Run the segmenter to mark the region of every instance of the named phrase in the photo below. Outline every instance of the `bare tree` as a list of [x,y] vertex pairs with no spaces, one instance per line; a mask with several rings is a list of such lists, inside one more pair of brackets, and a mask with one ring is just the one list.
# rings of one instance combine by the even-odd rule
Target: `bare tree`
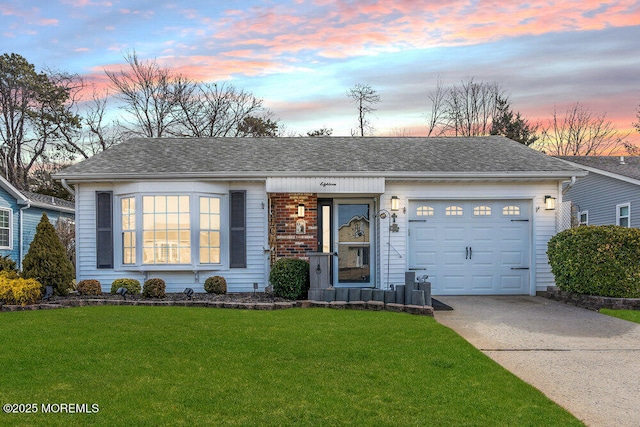
[[[333,129],[324,127],[322,128],[321,128],[310,131],[307,132],[306,136],[311,137],[329,137],[333,134]],[[304,135],[299,135],[302,136]]]
[[178,100],[190,85],[190,81],[181,75],[172,74],[170,69],[162,67],[154,60],[140,60],[135,51],[126,54],[125,59],[129,68],[118,72],[105,71],[118,97],[123,103],[122,109],[132,118],[126,127],[128,132],[134,135],[150,137],[161,137],[166,135],[168,130],[175,124],[176,111],[179,107]]
[[477,82],[472,78],[445,89],[439,79],[436,90],[428,94],[431,101],[431,113],[428,119],[428,136],[452,135],[457,136],[478,136],[489,135],[491,130],[493,121],[498,112],[497,102],[501,97],[506,99],[504,92],[497,83]]
[[359,133],[362,138],[365,134],[369,135],[373,133],[373,128],[367,116],[372,112],[376,110],[373,106],[381,101],[379,94],[370,85],[359,83],[347,91],[347,96],[351,98],[356,105],[358,110],[358,129],[354,132],[352,130],[352,137]]
[[226,136],[239,136],[241,132],[239,125],[248,117],[253,116],[263,111],[263,101],[252,94],[226,83],[207,83],[193,82],[185,86],[177,98],[178,108],[175,112],[176,129],[171,130],[171,133],[181,136],[207,137]]
[[445,101],[448,96],[448,89],[443,87],[441,79],[438,78],[435,91],[430,92],[428,96],[431,102],[431,113],[428,119],[427,130],[428,128],[427,136],[439,136],[445,132],[446,127],[441,125],[446,121],[446,112],[444,106]]
[[542,135],[535,147],[551,155],[562,156],[589,156],[610,155],[624,147],[626,135],[620,135],[615,128],[612,121],[608,120],[605,113],[596,115],[587,107],[577,102],[567,108],[564,115],[559,114],[555,106],[552,116],[547,125],[542,131]]

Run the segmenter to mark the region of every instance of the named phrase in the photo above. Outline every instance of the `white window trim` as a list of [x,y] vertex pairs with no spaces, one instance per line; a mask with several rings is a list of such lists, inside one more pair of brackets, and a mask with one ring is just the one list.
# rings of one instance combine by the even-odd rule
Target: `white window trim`
[[2,211],[8,212],[8,219],[9,227],[8,225],[9,237],[9,245],[7,246],[0,246],[0,249],[5,250],[13,250],[13,213],[12,209],[8,208],[0,208],[1,212]]
[[[589,225],[589,211],[587,210],[583,210],[585,211],[579,211],[578,214],[578,225],[582,226],[583,225]],[[581,219],[582,215],[585,215],[586,217],[586,221],[584,222],[583,223]]]
[[[122,194],[117,194],[114,205],[114,252],[115,270],[126,271],[183,271],[222,270],[228,268],[229,260],[229,251],[224,249],[229,247],[229,237],[228,194],[197,192],[155,192],[141,192]],[[143,264],[142,259],[142,226],[143,222],[142,201],[143,196],[189,196],[190,202],[191,263],[185,264]],[[220,263],[200,263],[199,256],[199,244],[200,220],[199,209],[200,197],[220,197],[220,244],[221,252]],[[135,218],[136,224],[136,264],[123,264],[122,208],[121,199],[129,197],[134,197],[136,208]]]
[[[631,226],[631,212],[630,203],[623,203],[625,204],[620,204],[616,205],[616,225],[620,226],[620,219],[622,218],[626,218],[628,219],[628,223],[627,227],[630,228]],[[628,207],[628,215],[624,217],[620,215],[620,209],[624,207]]]

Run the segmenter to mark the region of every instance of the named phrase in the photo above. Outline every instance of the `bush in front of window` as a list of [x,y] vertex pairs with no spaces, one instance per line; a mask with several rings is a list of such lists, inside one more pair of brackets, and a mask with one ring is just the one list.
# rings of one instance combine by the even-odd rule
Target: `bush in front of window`
[[67,256],[66,251],[61,242],[53,226],[49,221],[45,212],[42,217],[36,229],[35,236],[23,261],[23,266],[22,276],[26,278],[31,278],[35,279],[41,283],[43,287],[52,286],[56,295],[66,295],[74,279],[74,268]]
[[16,262],[12,259],[11,259],[10,255],[8,255],[0,257],[0,271],[17,271],[17,266]]
[[144,282],[143,289],[142,293],[145,298],[161,298],[165,297],[166,284],[164,280],[159,278],[150,278]]
[[309,263],[304,260],[296,258],[282,258],[275,262],[270,273],[269,280],[273,287],[273,292],[275,296],[290,299],[300,299],[305,297],[309,287]]
[[120,278],[113,281],[111,287],[110,293],[115,295],[118,288],[125,288],[129,294],[134,295],[141,293],[141,286],[139,281],[135,279],[124,278]]
[[0,301],[4,301],[4,303],[14,305],[25,305],[38,303],[42,297],[41,289],[42,287],[41,283],[34,279],[26,279],[17,277],[16,272],[2,271],[0,274]]
[[88,280],[83,280],[78,283],[76,288],[78,292],[82,295],[102,295],[101,283],[97,280],[91,279],[86,279]]
[[223,295],[227,293],[227,284],[225,278],[221,276],[213,276],[206,279],[204,284],[204,288],[207,293],[213,293],[217,295]]
[[640,229],[606,225],[608,226],[583,226],[562,231],[549,240],[547,253],[551,270],[555,277],[556,286],[562,290],[580,294],[624,298],[640,298]]

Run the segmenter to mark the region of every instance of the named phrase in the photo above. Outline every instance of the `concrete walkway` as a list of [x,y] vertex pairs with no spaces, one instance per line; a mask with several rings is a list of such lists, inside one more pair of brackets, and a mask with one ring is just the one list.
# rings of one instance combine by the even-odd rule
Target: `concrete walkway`
[[461,297],[436,297],[441,301],[453,307],[454,311],[435,311],[435,320],[449,327],[501,365],[542,392],[589,426],[640,426],[640,325],[540,297],[520,296],[465,296]]

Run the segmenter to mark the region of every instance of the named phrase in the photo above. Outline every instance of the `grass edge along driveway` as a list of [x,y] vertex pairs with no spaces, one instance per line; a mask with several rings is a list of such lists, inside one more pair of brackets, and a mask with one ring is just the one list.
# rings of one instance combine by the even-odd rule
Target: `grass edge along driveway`
[[55,310],[5,313],[0,314],[0,365],[2,369],[0,404],[33,404],[38,413],[0,413],[0,425],[12,424],[55,425],[350,425],[487,425],[582,425],[576,418],[481,353],[454,332],[428,317],[400,313],[318,309],[294,309],[265,312],[261,311],[172,307],[141,307],[103,306]]

